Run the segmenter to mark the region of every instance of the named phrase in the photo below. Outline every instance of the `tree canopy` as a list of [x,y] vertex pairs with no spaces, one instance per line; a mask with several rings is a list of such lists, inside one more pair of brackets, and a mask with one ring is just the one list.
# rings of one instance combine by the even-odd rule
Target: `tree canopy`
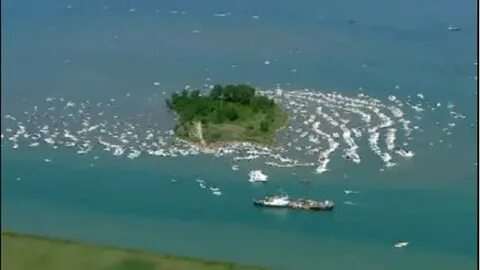
[[202,96],[199,90],[188,91],[184,89],[181,94],[173,93],[170,99],[166,100],[167,106],[176,112],[180,117],[182,122],[187,121],[191,121],[195,119],[200,120],[212,117],[211,120],[217,123],[225,121],[234,121],[239,118],[239,111],[244,107],[248,107],[254,112],[265,112],[269,110],[274,106],[274,102],[266,97],[260,95],[256,95],[256,90],[251,86],[244,84],[238,85],[229,85],[223,86],[219,85],[215,85],[208,96]]
[[[281,110],[276,105],[274,101],[257,93],[254,87],[244,84],[237,85],[215,85],[208,94],[204,95],[198,90],[184,90],[179,93],[173,93],[170,98],[166,100],[166,105],[178,115],[180,123],[179,126],[189,127],[192,122],[196,121],[211,127],[215,124],[218,129],[223,124],[228,124],[230,128],[233,126],[245,126],[245,131],[252,134],[256,132],[265,133],[271,132],[280,125],[276,121],[278,115]],[[212,139],[218,137],[222,138],[221,131],[216,131],[211,134]],[[284,119],[282,112],[282,116],[277,119]]]

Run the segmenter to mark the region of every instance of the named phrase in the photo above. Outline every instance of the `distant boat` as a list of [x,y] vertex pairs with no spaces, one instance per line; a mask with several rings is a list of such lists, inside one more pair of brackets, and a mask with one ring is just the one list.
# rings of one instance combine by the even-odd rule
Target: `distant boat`
[[249,182],[262,182],[264,183],[268,181],[268,176],[264,174],[263,174],[261,170],[252,170],[251,172],[250,170],[249,177],[250,177]]
[[291,200],[287,194],[283,193],[279,195],[267,196],[263,199],[253,201],[253,204],[258,207],[282,208],[299,209],[309,210],[316,211],[330,211],[334,208],[334,203],[328,200],[322,201],[317,201],[306,199],[297,199]]
[[462,30],[458,27],[451,25],[449,25],[447,29],[450,31],[459,31]]
[[212,192],[216,192],[221,190],[217,187],[209,187],[209,188]]
[[410,242],[400,241],[402,242],[398,242],[394,244],[395,249],[396,248],[399,248],[406,247],[409,243]]
[[408,150],[401,149],[397,149],[395,152],[401,156],[406,158],[410,158],[414,156],[414,153],[412,151]]
[[219,17],[225,17],[229,15],[230,15],[230,13],[226,13],[218,12],[220,13],[216,13],[212,16]]

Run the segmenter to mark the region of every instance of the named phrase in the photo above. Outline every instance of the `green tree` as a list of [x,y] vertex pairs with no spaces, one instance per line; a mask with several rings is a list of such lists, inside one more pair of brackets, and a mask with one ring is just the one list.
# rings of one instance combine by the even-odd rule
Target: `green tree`
[[250,103],[251,98],[253,98],[255,94],[255,89],[252,87],[248,85],[245,84],[241,84],[237,86],[237,89],[235,93],[235,100],[243,104],[247,104]]
[[196,98],[200,96],[200,90],[196,89],[198,90],[194,90],[190,92],[190,97],[192,98]]
[[176,99],[177,101],[179,97],[179,94],[176,92],[174,92],[171,97],[172,99],[172,103],[175,103]]
[[216,100],[220,99],[223,94],[224,94],[224,90],[222,86],[217,84],[213,88],[210,92],[210,97],[215,100]]
[[235,101],[235,93],[237,89],[234,85],[226,85],[223,92],[224,96],[223,94],[225,100],[233,102]]

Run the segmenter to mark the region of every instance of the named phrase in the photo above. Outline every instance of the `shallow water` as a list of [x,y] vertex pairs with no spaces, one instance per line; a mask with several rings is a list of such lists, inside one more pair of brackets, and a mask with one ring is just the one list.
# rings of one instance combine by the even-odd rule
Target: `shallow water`
[[[4,150],[4,157],[3,186],[3,229],[40,234],[175,253],[297,269],[299,264],[305,269],[315,269],[316,265],[351,267],[359,260],[368,269],[413,267],[423,265],[447,270],[452,265],[473,266],[475,255],[475,238],[471,237],[475,229],[475,196],[465,184],[461,189],[451,183],[442,183],[442,179],[430,179],[429,186],[434,181],[439,181],[433,188],[411,180],[414,174],[410,172],[374,173],[370,170],[347,170],[349,178],[345,180],[334,174],[317,177],[310,172],[297,170],[297,174],[314,178],[313,184],[308,187],[298,186],[296,176],[286,175],[284,169],[264,169],[272,179],[266,186],[250,185],[247,181],[248,168],[242,168],[237,172],[232,172],[227,163],[209,158],[184,158],[177,160],[140,159],[132,161],[103,157],[92,170],[86,160],[71,153],[59,152],[49,155],[53,161],[49,164],[44,163],[42,152],[37,150],[31,151]],[[250,199],[268,192],[274,192],[279,188],[287,189],[290,195],[333,199],[338,203],[333,213],[313,213],[251,208]],[[208,191],[200,189],[193,179],[197,175],[220,187],[223,193],[219,198]],[[399,240],[408,240],[412,244],[403,250],[395,250],[390,245]],[[360,194],[344,195],[343,189],[359,190]],[[178,179],[178,183],[170,183],[171,174]],[[348,258],[338,265],[339,256]],[[365,261],[365,256],[375,256],[373,260]],[[347,199],[357,205],[343,204]],[[187,165],[189,170],[182,169]]]
[[[6,113],[19,114],[51,96],[63,96],[68,99],[99,101],[132,93],[132,99],[121,107],[127,116],[149,109],[165,130],[174,125],[163,107],[163,91],[170,92],[188,85],[201,88],[207,77],[213,82],[250,82],[262,88],[275,88],[278,82],[283,89],[310,88],[332,90],[351,96],[361,92],[383,99],[392,94],[403,100],[420,92],[425,95],[425,102],[446,104],[451,100],[467,118],[459,121],[449,137],[440,129],[452,119],[445,113],[424,113],[421,125],[425,132],[417,134],[409,146],[415,151],[415,158],[398,161],[397,166],[380,171],[383,162],[366,148],[366,140],[360,142],[361,165],[343,161],[340,152],[334,153],[327,172],[318,175],[313,168],[274,168],[255,161],[240,163],[240,171],[231,171],[231,159],[206,155],[172,158],[142,156],[133,160],[101,152],[79,156],[72,150],[43,147],[12,149],[9,143],[2,144],[2,225],[4,229],[179,254],[270,266],[280,269],[474,269],[476,256],[476,204],[475,129],[468,126],[475,122],[475,1],[350,2],[350,9],[333,2],[306,1],[299,4],[288,1],[240,2],[204,1],[202,5],[183,1],[102,1],[45,1],[34,3],[2,1],[2,118]],[[292,196],[334,200],[337,206],[332,213],[312,213],[252,208],[250,199],[274,192],[281,188]],[[253,185],[247,182],[250,169],[261,169],[270,176],[267,185]],[[223,193],[218,197],[198,187],[197,177],[220,187]],[[410,241],[410,245],[402,250],[391,247],[398,240]],[[449,23],[463,27],[461,32],[447,32]],[[187,15],[168,14],[171,9],[185,10]],[[311,179],[311,186],[298,185],[301,178]],[[231,16],[215,17],[216,12],[232,12]],[[345,189],[358,190],[359,194],[344,194]],[[170,183],[172,176],[180,182]],[[134,5],[136,12],[127,12]]]

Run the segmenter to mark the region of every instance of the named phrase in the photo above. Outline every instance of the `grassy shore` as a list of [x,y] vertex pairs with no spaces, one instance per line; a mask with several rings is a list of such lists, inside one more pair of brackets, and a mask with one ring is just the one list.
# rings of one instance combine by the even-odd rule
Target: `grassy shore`
[[68,241],[35,236],[19,235],[21,234],[2,232],[1,261],[1,269],[6,270],[78,270],[150,270],[258,270],[265,269],[254,267],[242,266],[230,263],[203,260],[165,255],[159,255],[151,253],[85,244]]
[[[208,123],[202,124],[202,134],[205,141],[208,144],[223,142],[232,142],[236,141],[245,142],[252,142],[267,145],[272,145],[276,143],[275,136],[276,131],[285,126],[287,121],[287,116],[280,109],[276,108],[272,118],[268,120],[266,120],[267,116],[263,113],[258,113],[251,117],[242,117],[235,121],[220,124],[214,123]],[[263,131],[259,128],[262,122],[262,121],[269,121],[270,125],[268,131]],[[249,113],[242,114],[240,115],[248,115]]]

